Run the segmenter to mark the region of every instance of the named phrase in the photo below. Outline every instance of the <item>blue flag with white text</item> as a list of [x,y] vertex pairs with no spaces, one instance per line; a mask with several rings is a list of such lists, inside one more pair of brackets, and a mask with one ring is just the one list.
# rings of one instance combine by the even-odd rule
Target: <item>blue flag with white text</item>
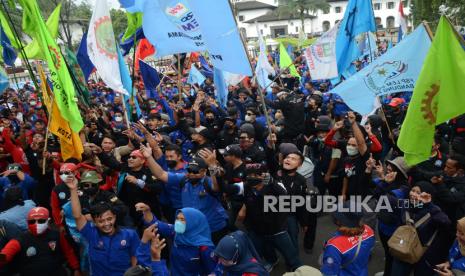
[[143,28],[145,36],[157,50],[156,57],[162,57],[167,55],[179,53],[207,51],[214,66],[228,72],[246,75],[252,75],[250,64],[244,47],[228,0],[204,0],[200,1],[194,0],[142,0],[134,1],[120,0],[121,5],[130,12],[143,12]]
[[402,92],[409,92],[413,91],[415,83],[422,68],[423,62],[430,47],[431,41],[424,26],[420,25],[415,31],[406,37],[398,44],[357,73],[346,80],[329,92],[339,94],[350,108],[363,115],[370,113],[373,109],[373,105],[375,97],[388,94]]
[[355,60],[361,56],[361,52],[356,39],[359,34],[366,32],[376,32],[376,26],[372,7],[371,0],[349,0],[348,5],[347,3],[345,14],[340,26],[336,40],[336,53],[338,68],[338,72],[344,72],[351,64]]

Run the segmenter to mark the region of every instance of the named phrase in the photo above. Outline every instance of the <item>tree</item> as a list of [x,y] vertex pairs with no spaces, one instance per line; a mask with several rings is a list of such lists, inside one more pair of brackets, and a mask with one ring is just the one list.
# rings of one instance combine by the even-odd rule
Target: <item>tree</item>
[[329,11],[330,6],[326,0],[279,0],[278,7],[276,11],[280,17],[287,17],[299,18],[301,22],[301,28],[304,33],[305,29],[304,25],[305,21],[305,17],[309,15],[313,15],[319,10],[325,11]]
[[411,4],[411,15],[413,18],[413,23],[415,26],[419,25],[422,21],[426,21],[430,24],[433,30],[435,29],[439,21],[441,15],[444,14],[450,18],[452,23],[458,26],[465,26],[465,1],[461,0],[413,0]]
[[122,33],[124,32],[127,26],[127,19],[126,12],[122,10],[116,9],[111,9],[110,11],[110,15],[112,20],[113,30],[116,37],[117,37]]

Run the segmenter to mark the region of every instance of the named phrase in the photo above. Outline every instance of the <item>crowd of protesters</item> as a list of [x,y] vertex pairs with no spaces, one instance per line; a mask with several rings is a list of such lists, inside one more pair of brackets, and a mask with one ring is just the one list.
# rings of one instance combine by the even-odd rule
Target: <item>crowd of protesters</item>
[[[384,275],[465,275],[465,115],[438,126],[429,159],[413,167],[407,165],[395,143],[409,104],[410,93],[400,93],[384,98],[382,108],[366,118],[350,111],[338,96],[330,93],[332,83],[312,81],[302,57],[296,53],[295,61],[302,78],[293,77],[286,71],[281,71],[262,100],[256,84],[249,78],[228,87],[227,106],[219,106],[211,77],[199,85],[187,84],[184,77],[181,88],[173,78],[164,78],[153,98],[147,98],[142,82],[137,83],[138,96],[128,102],[128,116],[122,105],[123,98],[100,82],[89,81],[90,106],[81,108],[86,127],[79,133],[85,150],[81,159],[62,160],[59,140],[47,131],[48,115],[39,93],[29,84],[18,90],[8,89],[3,94],[0,127],[0,275],[233,275],[252,276],[273,275],[273,269],[282,256],[290,275],[368,275],[368,264],[377,239],[382,243],[385,256]],[[340,196],[349,204],[351,196],[372,196],[372,205],[383,196],[394,206],[392,212],[383,211],[373,214],[337,211],[330,214],[335,222],[334,235],[322,246],[315,243],[319,215],[302,206],[293,212],[264,212],[265,197],[287,195],[318,197],[325,194]],[[418,257],[409,252],[403,257],[393,247],[393,239],[406,235],[403,226],[412,226],[422,249]],[[308,254],[320,254],[320,264],[312,264],[306,261]],[[137,115],[136,100],[143,114]]]

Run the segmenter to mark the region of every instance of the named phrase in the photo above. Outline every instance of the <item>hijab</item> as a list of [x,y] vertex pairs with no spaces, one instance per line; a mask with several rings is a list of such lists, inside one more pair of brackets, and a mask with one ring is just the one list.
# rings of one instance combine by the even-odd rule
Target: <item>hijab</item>
[[[220,257],[226,260],[235,260],[237,264],[226,267],[225,265],[224,270],[228,272],[245,273],[254,273],[260,275],[268,275],[268,273],[260,262],[260,258],[254,247],[252,243],[245,233],[241,231],[236,231],[222,238],[215,250],[215,254]],[[255,262],[252,260],[255,259]]]
[[204,214],[200,211],[196,209],[192,208],[182,208],[176,212],[176,214],[183,213],[186,223],[186,229],[184,233],[176,233],[175,238],[175,242],[177,245],[192,246],[215,246],[211,240],[211,233],[208,222]]

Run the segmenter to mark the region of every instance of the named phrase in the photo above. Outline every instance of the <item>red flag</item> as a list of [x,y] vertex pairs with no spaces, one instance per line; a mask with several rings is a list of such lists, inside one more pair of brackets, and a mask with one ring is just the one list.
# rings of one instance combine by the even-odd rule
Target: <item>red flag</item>
[[142,60],[151,55],[155,54],[155,49],[153,45],[145,38],[143,39],[141,39],[137,48],[135,56],[137,63],[136,61],[135,67],[138,72],[139,70],[139,59]]

